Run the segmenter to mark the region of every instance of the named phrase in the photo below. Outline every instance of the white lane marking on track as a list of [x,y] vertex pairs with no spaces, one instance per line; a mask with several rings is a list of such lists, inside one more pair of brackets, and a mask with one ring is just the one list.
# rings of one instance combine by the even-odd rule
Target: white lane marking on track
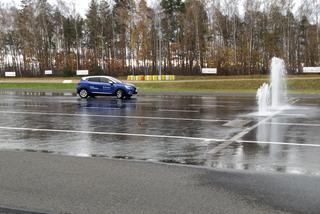
[[273,122],[267,122],[264,124],[279,125],[294,126],[303,126],[316,127],[320,127],[320,124],[315,124],[299,123],[289,123]]
[[290,98],[288,102],[292,105],[300,101],[302,99],[296,98],[291,98],[291,100]]
[[297,106],[301,106],[304,107],[302,106],[315,107],[319,107],[320,104],[300,104]]
[[188,106],[195,107],[226,107],[226,105],[206,105],[208,104],[202,105],[195,104],[191,104]]
[[140,99],[142,100],[138,99],[141,101],[146,102],[174,102],[175,100],[174,99],[170,100],[166,100],[162,99],[163,100],[149,99]]
[[27,131],[40,132],[45,132],[64,133],[71,133],[84,134],[103,135],[123,136],[143,137],[156,138],[180,139],[189,140],[196,140],[206,142],[210,141],[219,142],[226,141],[222,139],[201,138],[193,137],[179,136],[159,135],[138,134],[128,133],[107,132],[97,132],[93,131],[77,130],[69,130],[49,129],[27,128],[11,127],[0,127],[0,129],[5,130]]
[[46,105],[29,105],[25,104],[27,105],[14,105],[14,107],[41,107],[46,108],[50,106]]
[[[224,149],[230,145],[234,142],[236,142],[241,138],[256,128],[262,124],[266,123],[269,120],[275,116],[280,114],[283,110],[278,110],[280,111],[275,112],[269,116],[261,120],[257,123],[252,126],[245,129],[241,132],[226,141],[227,142],[222,143],[215,147],[211,150],[206,153],[210,154],[215,154],[219,152]],[[299,99],[294,99],[289,102],[292,104],[293,104],[299,101]]]
[[[242,102],[240,101],[233,101],[236,100],[255,100],[255,96],[244,97],[232,96],[227,96],[228,99],[227,100],[222,100],[218,98],[220,97],[204,97],[206,96],[202,97],[204,100],[204,102],[211,102],[215,101],[220,102],[218,101],[225,102]],[[225,99],[225,96],[220,96],[223,97]]]
[[306,117],[306,115],[304,114],[279,114],[276,116],[286,116],[299,117]]
[[252,141],[242,140],[238,140],[234,142],[240,143],[244,143],[261,144],[268,144],[279,145],[296,146],[315,147],[320,147],[320,144],[308,144],[292,143],[279,142],[275,142],[259,141]]
[[153,103],[147,103],[149,102],[143,103],[145,102],[131,103],[124,103],[126,102],[120,104],[127,105],[153,105]]
[[269,120],[277,114],[276,111],[275,113],[263,119],[254,125],[245,129],[223,143],[215,147],[211,150],[206,153],[211,154],[215,154],[219,152],[224,149],[230,145],[234,142],[241,138],[247,134],[251,131],[258,127],[259,125],[264,123]]
[[218,100],[214,101],[206,100],[202,102],[205,102],[203,103],[212,104],[219,104],[217,105],[222,104],[239,104],[242,102],[230,101],[220,101]]
[[[211,142],[221,142],[226,141],[222,139],[200,138],[192,137],[178,136],[158,135],[138,134],[126,133],[104,132],[85,131],[83,130],[68,130],[46,129],[29,128],[9,127],[0,127],[0,129],[5,130],[27,131],[38,132],[45,132],[66,133],[72,133],[83,134],[104,135],[125,136],[141,137],[160,138],[178,139],[191,140],[198,140],[202,142],[203,143],[208,144]],[[240,140],[237,140],[232,142],[243,143],[264,144],[284,145],[291,146],[312,147],[320,147],[320,144],[304,144],[294,143],[276,142],[254,141]]]
[[[121,105],[153,105],[153,103],[149,102],[120,102]],[[75,100],[64,99],[61,99],[57,100],[59,104],[74,103],[79,103],[79,101]],[[21,103],[30,102],[30,100],[26,99],[14,99],[14,102],[17,103]],[[45,99],[39,99],[39,102],[37,99],[37,102],[48,103],[58,103],[55,101],[53,101]],[[5,103],[8,102],[12,103],[12,100],[8,99],[10,100],[3,100],[1,101],[5,101],[1,103]],[[24,106],[22,103],[21,106]],[[101,107],[97,107],[95,108],[99,108]],[[46,105],[47,107],[49,106],[47,105]],[[16,104],[15,106],[17,106]]]
[[136,116],[126,116],[108,115],[80,114],[63,113],[45,112],[29,112],[9,111],[0,111],[0,114],[20,114],[39,115],[43,115],[62,116],[67,116],[86,117],[93,117],[112,118],[120,118],[137,119],[141,119],[160,120],[167,120],[186,121],[190,121],[209,122],[229,122],[229,120],[217,119],[206,119],[186,118],[180,118],[160,117],[156,117]]
[[158,111],[163,112],[178,112],[193,113],[197,113],[200,111],[198,110],[181,110],[167,109],[158,109]]
[[117,108],[113,107],[84,107],[82,108],[89,109],[100,109],[115,110],[119,110],[122,108],[116,107]]

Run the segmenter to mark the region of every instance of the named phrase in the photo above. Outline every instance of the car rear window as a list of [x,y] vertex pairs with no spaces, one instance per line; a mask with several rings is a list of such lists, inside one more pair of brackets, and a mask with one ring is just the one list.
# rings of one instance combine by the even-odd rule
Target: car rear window
[[95,77],[91,78],[88,78],[87,81],[92,82],[101,82],[99,77]]
[[103,77],[101,77],[100,80],[100,82],[105,83],[107,83],[112,84],[113,82],[113,81],[107,78]]

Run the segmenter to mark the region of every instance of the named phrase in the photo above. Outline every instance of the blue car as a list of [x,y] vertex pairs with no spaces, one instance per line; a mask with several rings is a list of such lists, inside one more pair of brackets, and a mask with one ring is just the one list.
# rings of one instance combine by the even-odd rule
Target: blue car
[[83,77],[80,81],[77,87],[77,95],[78,93],[81,98],[86,98],[90,96],[92,97],[101,95],[104,96],[108,95],[115,96],[119,99],[127,98],[131,98],[132,95],[137,94],[137,92],[136,87],[132,84],[125,83],[113,77],[107,76],[89,76],[87,77]]

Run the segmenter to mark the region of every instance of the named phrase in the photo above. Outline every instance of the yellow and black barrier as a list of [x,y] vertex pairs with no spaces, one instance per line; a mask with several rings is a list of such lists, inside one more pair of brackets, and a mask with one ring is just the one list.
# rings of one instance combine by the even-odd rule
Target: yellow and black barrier
[[174,75],[129,75],[127,78],[128,81],[172,81],[176,80],[176,76]]

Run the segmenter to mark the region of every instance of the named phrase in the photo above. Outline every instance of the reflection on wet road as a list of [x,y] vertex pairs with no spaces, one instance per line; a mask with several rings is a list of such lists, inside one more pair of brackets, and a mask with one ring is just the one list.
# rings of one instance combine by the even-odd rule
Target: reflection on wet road
[[[320,149],[319,135],[320,121],[320,102],[316,99],[300,99],[294,105],[261,123],[264,118],[254,116],[253,112],[257,110],[254,97],[224,96],[211,97],[191,96],[140,96],[130,100],[118,100],[111,98],[102,98],[82,100],[73,96],[61,96],[57,94],[40,94],[36,96],[29,94],[2,93],[0,107],[0,150],[11,150],[34,151],[81,156],[119,158],[199,165],[210,167],[272,172],[278,172],[320,175],[319,157]],[[223,149],[216,152],[208,152],[224,145]],[[233,137],[239,135],[239,139]]]

